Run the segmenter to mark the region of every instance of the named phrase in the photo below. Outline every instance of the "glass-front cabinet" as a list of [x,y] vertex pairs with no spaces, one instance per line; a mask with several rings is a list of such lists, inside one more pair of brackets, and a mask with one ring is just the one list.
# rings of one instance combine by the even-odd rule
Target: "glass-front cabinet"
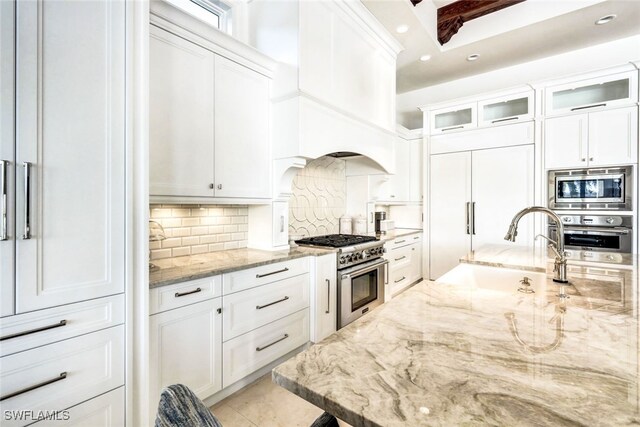
[[477,123],[476,111],[477,105],[474,101],[474,103],[464,104],[448,108],[433,110],[430,113],[430,124],[431,134],[445,133],[449,132],[458,131],[474,127],[476,127]]
[[631,71],[554,86],[546,89],[545,115],[553,115],[596,110],[631,104],[637,101],[638,97],[637,76],[637,71]]
[[533,109],[534,91],[524,92],[478,102],[478,126],[491,126],[529,120],[533,117],[534,107]]

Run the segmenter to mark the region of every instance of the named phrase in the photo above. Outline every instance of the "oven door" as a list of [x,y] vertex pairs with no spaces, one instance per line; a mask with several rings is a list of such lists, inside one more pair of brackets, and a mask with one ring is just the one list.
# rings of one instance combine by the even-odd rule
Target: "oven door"
[[[632,234],[630,229],[621,227],[569,227],[565,226],[564,233],[564,243],[566,249],[572,249],[593,251],[623,253],[631,253],[632,247]],[[557,242],[557,227],[549,226],[549,237]]]
[[342,328],[365,314],[370,310],[380,305],[384,302],[384,290],[386,282],[388,261],[380,259],[343,270],[338,272],[339,277],[338,296],[338,328]]

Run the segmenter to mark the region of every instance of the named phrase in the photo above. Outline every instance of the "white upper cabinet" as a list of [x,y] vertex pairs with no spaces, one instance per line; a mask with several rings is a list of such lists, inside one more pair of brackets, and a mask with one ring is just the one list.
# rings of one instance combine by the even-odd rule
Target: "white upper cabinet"
[[396,171],[395,175],[382,176],[378,179],[370,179],[370,185],[372,185],[371,191],[377,201],[381,201],[393,203],[416,202],[422,202],[422,140],[406,140],[398,136],[395,143]]
[[637,106],[617,109],[550,118],[545,121],[545,169],[601,166],[627,164],[638,163],[638,111]]
[[16,110],[17,213],[16,230],[16,312],[20,313],[123,292],[125,276],[125,31],[125,2],[95,1],[90,2],[26,1],[17,3]]
[[545,112],[547,116],[598,109],[602,109],[631,104],[638,100],[637,71],[630,71],[562,84],[547,88],[545,92]]
[[481,127],[487,127],[531,120],[534,114],[534,91],[521,89],[516,92],[512,91],[487,99],[429,110],[428,118],[430,125],[430,134],[434,135],[450,133]]
[[268,198],[271,192],[271,151],[269,136],[270,79],[243,66],[220,56],[215,57],[215,196],[221,197]]
[[214,54],[210,51],[153,25],[150,28],[149,78],[150,116],[149,130],[150,148],[149,158],[150,164],[150,194],[172,196],[197,196],[210,197],[215,194],[211,185],[214,181]]
[[434,110],[430,112],[429,118],[431,134],[445,133],[454,131],[458,131],[476,127],[477,123],[477,114],[476,116],[477,103],[473,103],[465,104],[452,107]]
[[488,126],[511,123],[519,121],[524,121],[532,119],[534,111],[533,112],[534,95],[533,91],[523,93],[482,101],[478,103],[478,126]]
[[589,145],[588,150],[590,166],[597,166],[638,163],[638,107],[629,107],[619,109],[589,113]]
[[268,199],[271,194],[271,171],[272,155],[270,129],[271,76],[275,67],[275,62],[227,35],[203,23],[165,2],[159,1],[151,4],[149,91],[150,103],[150,200],[189,203],[214,202],[218,199]]

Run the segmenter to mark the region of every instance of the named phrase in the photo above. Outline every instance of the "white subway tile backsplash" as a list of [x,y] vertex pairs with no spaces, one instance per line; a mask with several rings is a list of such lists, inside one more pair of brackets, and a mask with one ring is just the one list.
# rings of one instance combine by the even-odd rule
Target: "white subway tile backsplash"
[[247,247],[248,211],[247,206],[193,205],[150,205],[150,216],[153,220],[161,224],[165,230],[165,241],[150,242],[151,259],[159,259]]

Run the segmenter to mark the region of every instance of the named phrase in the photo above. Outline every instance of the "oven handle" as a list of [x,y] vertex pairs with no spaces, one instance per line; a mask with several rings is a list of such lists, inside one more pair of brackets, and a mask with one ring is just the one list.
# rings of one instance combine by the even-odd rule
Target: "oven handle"
[[365,268],[359,269],[358,266],[353,267],[346,271],[341,273],[341,280],[347,280],[355,274],[363,274],[380,268],[380,267],[388,265],[389,261],[387,260],[382,260],[381,262],[371,265],[366,266]]
[[[565,227],[565,234],[577,234],[577,232],[581,232],[585,231],[589,232],[594,235],[630,235],[630,229],[613,229],[598,227],[573,227],[569,228]],[[557,227],[551,225],[550,230],[557,232]]]

